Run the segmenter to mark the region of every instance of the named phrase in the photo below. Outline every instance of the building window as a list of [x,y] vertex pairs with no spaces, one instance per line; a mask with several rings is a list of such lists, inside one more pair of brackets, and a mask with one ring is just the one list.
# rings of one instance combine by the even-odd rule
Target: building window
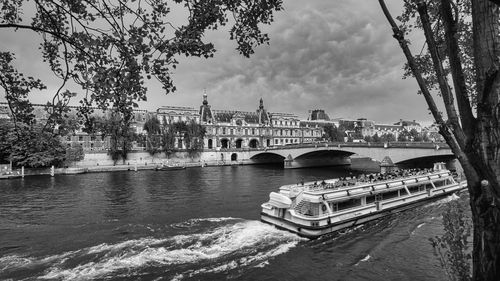
[[255,130],[256,129],[252,128],[252,135],[255,135]]
[[226,133],[226,128],[222,128],[222,134],[225,135]]

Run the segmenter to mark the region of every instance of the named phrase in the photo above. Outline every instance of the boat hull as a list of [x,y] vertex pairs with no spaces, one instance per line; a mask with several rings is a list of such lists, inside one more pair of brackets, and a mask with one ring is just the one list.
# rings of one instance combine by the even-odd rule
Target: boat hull
[[338,222],[329,224],[324,226],[309,226],[298,224],[283,218],[277,217],[261,211],[261,221],[275,226],[280,229],[284,229],[297,234],[302,237],[305,237],[311,239],[315,239],[323,235],[335,232],[343,229],[361,225],[367,222],[381,218],[396,213],[424,205],[430,202],[440,199],[456,192],[456,189],[455,191],[438,193],[431,197],[426,197],[416,201],[406,204],[388,208],[378,211],[362,215]]

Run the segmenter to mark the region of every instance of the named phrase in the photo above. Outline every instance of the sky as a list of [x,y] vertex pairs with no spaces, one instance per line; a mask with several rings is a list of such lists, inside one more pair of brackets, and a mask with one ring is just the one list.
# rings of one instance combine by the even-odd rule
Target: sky
[[[309,110],[322,109],[332,118],[366,118],[381,123],[395,123],[401,119],[418,121],[425,124],[431,123],[431,118],[423,97],[417,94],[418,86],[414,79],[402,79],[405,58],[379,6],[378,1],[354,0],[316,0],[300,1],[284,0],[284,10],[277,13],[271,26],[264,27],[270,38],[270,44],[257,47],[255,54],[248,58],[239,55],[234,41],[229,40],[227,29],[207,33],[205,38],[215,44],[217,51],[213,59],[193,58],[179,58],[180,63],[172,77],[178,91],[166,95],[159,84],[154,82],[148,85],[148,101],[140,104],[142,109],[153,111],[162,106],[184,106],[198,108],[201,104],[204,91],[208,96],[208,100],[213,109],[228,110],[255,111],[262,97],[266,109],[271,112],[294,113],[305,120]],[[0,50],[12,50],[17,53],[19,70],[33,73],[43,79],[51,73],[40,59],[30,33],[12,35],[0,33]],[[49,88],[46,92],[32,97],[33,102],[43,102],[56,87],[58,83],[48,83]],[[401,13],[401,1],[386,0],[394,17]],[[422,44],[413,46],[420,51]],[[0,101],[6,101],[1,92]]]

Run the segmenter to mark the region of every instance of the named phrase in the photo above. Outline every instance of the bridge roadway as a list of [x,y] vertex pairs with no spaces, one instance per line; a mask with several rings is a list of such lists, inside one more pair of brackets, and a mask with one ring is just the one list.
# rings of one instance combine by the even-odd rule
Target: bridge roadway
[[284,168],[297,168],[318,166],[349,165],[351,162],[351,156],[368,157],[380,162],[387,156],[391,159],[394,164],[401,166],[407,164],[422,162],[445,162],[450,163],[454,161],[455,157],[449,147],[444,143],[403,143],[396,142],[392,143],[325,143],[289,145],[274,148],[254,149],[248,150],[245,158],[255,163],[284,162]]

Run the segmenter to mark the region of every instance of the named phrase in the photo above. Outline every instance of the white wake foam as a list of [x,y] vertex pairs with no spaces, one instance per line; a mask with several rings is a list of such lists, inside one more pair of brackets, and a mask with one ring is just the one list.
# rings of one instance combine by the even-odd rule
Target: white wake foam
[[356,266],[357,266],[362,262],[366,262],[371,259],[371,257],[369,254],[362,259],[358,261],[355,265]]
[[431,203],[427,204],[427,206],[433,206],[440,205],[456,200],[460,198],[459,196],[454,193],[448,196]]
[[[217,218],[215,219],[189,220],[186,224],[204,222],[217,223],[215,227],[210,228],[205,232],[180,235],[159,239],[150,237],[125,241],[114,244],[102,244],[57,256],[50,256],[50,262],[40,279],[79,280],[85,280],[104,277],[111,274],[120,274],[133,272],[146,267],[169,267],[179,265],[199,268],[181,273],[176,273],[175,278],[179,280],[186,276],[194,276],[199,274],[223,272],[244,266],[264,266],[271,258],[284,253],[295,246],[303,239],[291,233],[279,230],[269,225],[256,221],[243,221],[231,218]],[[19,261],[14,261],[20,266],[35,262],[41,262],[42,259],[19,257]],[[218,224],[225,221],[225,225]],[[80,262],[74,265],[75,260]],[[234,224],[231,220],[237,220]],[[73,266],[69,264],[73,261]]]

